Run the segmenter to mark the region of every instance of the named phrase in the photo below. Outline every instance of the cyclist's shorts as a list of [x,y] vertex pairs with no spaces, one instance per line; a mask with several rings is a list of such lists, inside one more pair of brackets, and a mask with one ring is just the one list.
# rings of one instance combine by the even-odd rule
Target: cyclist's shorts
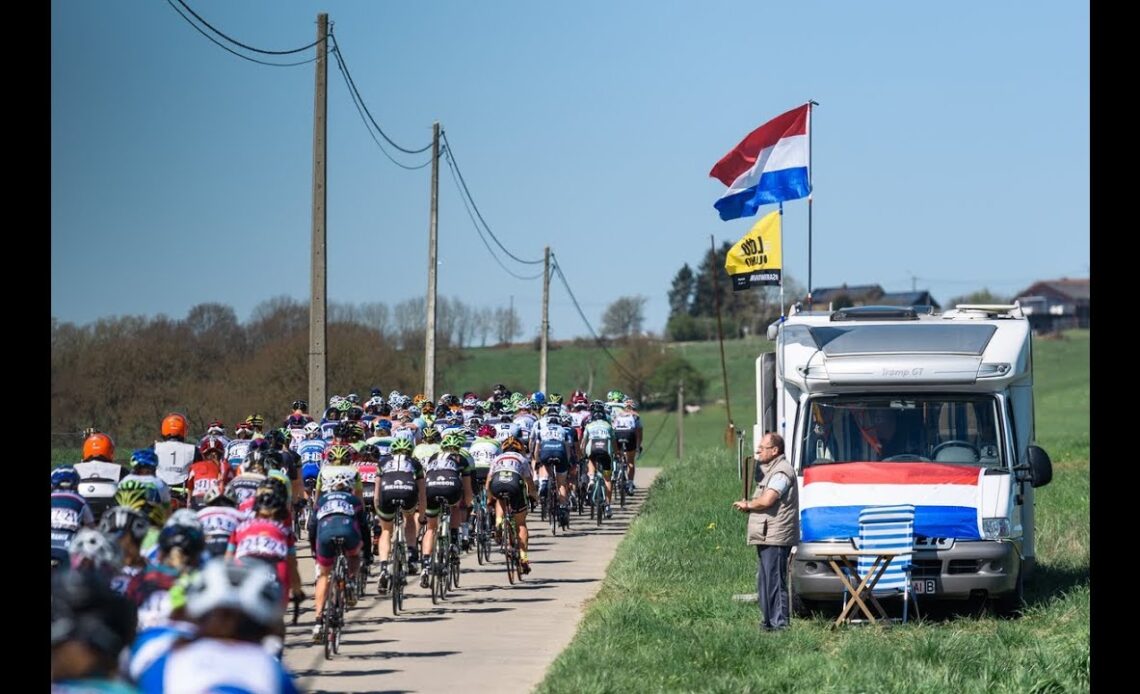
[[473,493],[477,495],[484,486],[490,469],[489,467],[474,467],[472,470],[472,485]]
[[366,506],[371,505],[375,492],[375,482],[370,482],[368,483],[363,483],[362,497]]
[[224,557],[228,546],[229,534],[219,534],[215,535],[207,535],[205,539],[205,551],[211,558]]
[[619,450],[626,452],[632,451],[636,449],[636,430],[632,429],[626,429],[624,430],[616,430],[616,440]]
[[459,475],[456,471],[443,470],[428,473],[426,489],[426,516],[431,517],[439,516],[441,509],[436,497],[445,497],[450,507],[458,504],[462,495],[462,483]]
[[530,510],[523,491],[524,483],[522,479],[517,473],[508,470],[504,470],[495,474],[491,482],[490,490],[493,497],[502,498],[509,508],[508,512],[512,515]]
[[392,521],[396,514],[396,502],[401,500],[405,512],[414,510],[418,502],[418,496],[414,479],[412,473],[388,473],[381,478],[381,489],[379,515],[384,521]]
[[599,448],[590,451],[589,460],[595,463],[596,468],[606,473],[612,471],[613,467],[613,462],[609,452],[603,448]]
[[541,449],[541,464],[551,466],[557,475],[563,475],[567,473],[569,469],[569,462],[564,451],[561,447],[557,450]]
[[301,468],[301,476],[302,480],[314,480],[319,476],[320,464],[309,462],[303,464]]
[[335,559],[335,548],[332,540],[337,537],[345,537],[345,553],[349,556],[354,556],[360,553],[362,545],[362,539],[354,519],[340,514],[334,514],[318,521],[316,549],[316,562],[323,567],[331,567]]

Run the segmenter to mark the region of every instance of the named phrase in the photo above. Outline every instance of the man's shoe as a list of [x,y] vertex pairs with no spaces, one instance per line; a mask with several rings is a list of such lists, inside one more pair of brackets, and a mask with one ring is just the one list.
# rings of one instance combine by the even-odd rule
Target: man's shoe
[[390,586],[391,578],[388,572],[382,572],[378,579],[378,595],[386,595]]
[[430,580],[429,573],[426,567],[421,575],[420,587],[426,589],[430,586]]
[[320,618],[318,618],[317,623],[313,625],[312,636],[312,643],[317,644],[322,643],[323,639],[322,627],[322,623]]

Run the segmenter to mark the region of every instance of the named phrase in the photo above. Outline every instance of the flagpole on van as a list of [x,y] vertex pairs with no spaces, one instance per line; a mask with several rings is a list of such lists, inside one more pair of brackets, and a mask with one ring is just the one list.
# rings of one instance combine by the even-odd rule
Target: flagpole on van
[[808,120],[807,127],[809,140],[808,155],[809,162],[808,171],[809,186],[808,203],[808,238],[809,242],[808,257],[808,289],[807,294],[808,310],[812,311],[812,291],[813,287],[812,282],[812,205],[814,190],[812,183],[812,121],[813,107],[820,104],[809,98]]

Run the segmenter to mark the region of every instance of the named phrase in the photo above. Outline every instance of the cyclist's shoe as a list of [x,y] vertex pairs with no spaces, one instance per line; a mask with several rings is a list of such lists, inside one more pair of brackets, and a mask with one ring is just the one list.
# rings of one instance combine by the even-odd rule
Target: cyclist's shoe
[[319,644],[323,642],[322,624],[319,617],[316,624],[314,624],[312,632],[312,643]]
[[605,515],[606,519],[611,519],[613,516],[613,512],[611,506],[607,503],[605,506]]
[[626,485],[627,495],[633,495],[635,490],[634,482],[631,479]]
[[357,603],[357,593],[354,581],[349,581],[347,584],[347,588],[345,597],[346,599],[346,605],[350,608],[354,607]]
[[568,525],[569,521],[569,508],[565,506],[559,508],[559,520],[560,524],[564,527]]
[[472,540],[469,536],[461,539],[461,550],[464,552],[470,552],[472,545]]
[[413,575],[419,572],[420,568],[418,559],[409,559],[407,572]]
[[592,481],[587,484],[586,499],[592,504],[592,499],[595,485],[596,484]]
[[391,577],[387,571],[381,573],[378,579],[378,595],[386,595],[389,589],[391,581]]
[[420,587],[425,589],[430,586],[430,582],[429,571],[425,566],[421,574],[420,583]]
[[527,574],[531,573],[531,567],[529,561],[520,561],[520,570],[523,575],[527,575]]

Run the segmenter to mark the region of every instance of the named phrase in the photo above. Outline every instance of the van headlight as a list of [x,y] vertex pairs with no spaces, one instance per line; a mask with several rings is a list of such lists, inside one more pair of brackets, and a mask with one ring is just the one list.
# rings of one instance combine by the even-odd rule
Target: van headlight
[[989,540],[995,540],[1009,537],[1011,534],[1011,528],[1009,519],[1004,517],[998,518],[983,518],[983,530],[985,538]]

